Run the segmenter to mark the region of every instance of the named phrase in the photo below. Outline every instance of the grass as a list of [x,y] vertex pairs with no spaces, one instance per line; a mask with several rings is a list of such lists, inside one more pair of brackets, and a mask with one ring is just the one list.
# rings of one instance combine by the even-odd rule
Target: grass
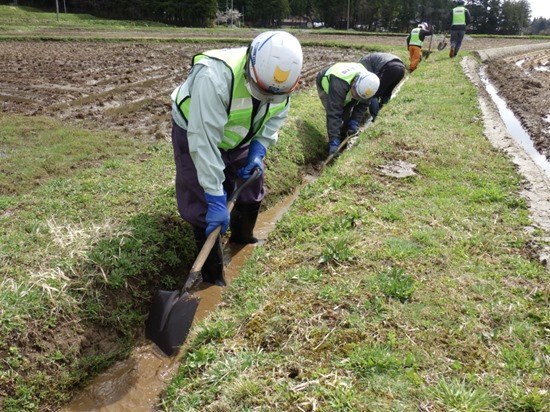
[[[163,410],[279,410],[372,411],[415,410],[456,411],[549,411],[550,400],[548,392],[550,357],[548,342],[548,271],[535,260],[530,238],[522,228],[530,223],[525,202],[519,195],[521,180],[510,161],[485,141],[475,88],[467,81],[458,63],[437,55],[435,63],[424,62],[358,142],[304,190],[270,236],[269,242],[256,250],[252,260],[225,295],[226,304],[193,331],[181,369],[162,402]],[[380,173],[379,166],[398,160],[416,164],[417,175],[400,180]],[[199,350],[210,354],[199,369],[188,364]]]
[[[305,188],[264,245],[258,248],[224,296],[226,303],[192,330],[178,374],[159,403],[167,411],[216,410],[429,411],[548,411],[550,357],[548,272],[537,260],[534,240],[523,228],[530,224],[526,202],[519,196],[523,182],[510,161],[485,140],[475,91],[456,62],[434,53],[435,62],[423,62],[357,142]],[[174,199],[172,154],[168,141],[142,142],[116,132],[91,132],[51,119],[0,114],[0,409],[6,411],[53,410],[64,404],[88,379],[126,355],[136,343],[154,290],[179,286],[179,273],[187,272],[194,256],[190,228],[178,218]],[[291,115],[280,134],[280,143],[268,152],[266,176],[271,204],[300,183],[300,174],[326,154],[324,115],[314,89],[308,89],[293,98]],[[379,167],[396,160],[414,163],[417,175],[397,180],[382,173]],[[90,20],[90,26],[113,28],[116,23]],[[52,13],[31,17],[51,26]],[[7,7],[1,6],[0,26],[5,27]],[[15,18],[12,27],[25,26]]]

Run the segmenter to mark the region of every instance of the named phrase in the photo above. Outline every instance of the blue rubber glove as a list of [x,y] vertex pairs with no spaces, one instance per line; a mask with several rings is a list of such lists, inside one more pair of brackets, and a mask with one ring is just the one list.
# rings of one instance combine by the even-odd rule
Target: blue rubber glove
[[359,122],[355,120],[349,120],[347,126],[348,126],[347,135],[349,136],[357,133],[358,131],[359,126]]
[[266,154],[266,149],[259,141],[253,140],[249,146],[248,157],[246,166],[242,168],[237,171],[237,176],[246,179],[250,178],[255,168],[259,169],[261,175],[264,170],[263,159]]
[[205,193],[205,197],[208,205],[208,209],[205,217],[207,225],[206,230],[206,236],[210,235],[211,232],[221,225],[221,234],[225,233],[229,225],[230,219],[230,215],[227,206],[227,198],[226,194],[218,196]]
[[339,139],[333,139],[329,141],[329,155],[335,154],[336,153],[341,142]]

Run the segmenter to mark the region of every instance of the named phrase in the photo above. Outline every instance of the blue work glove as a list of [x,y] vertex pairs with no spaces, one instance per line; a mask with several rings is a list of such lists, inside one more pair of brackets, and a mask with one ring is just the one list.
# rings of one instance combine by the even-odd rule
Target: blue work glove
[[349,120],[347,126],[348,126],[347,135],[349,136],[357,133],[358,131],[359,126],[359,122],[355,120]]
[[253,140],[249,146],[247,165],[237,171],[237,176],[246,179],[250,178],[252,174],[254,169],[259,169],[261,175],[264,170],[263,159],[266,154],[266,149],[259,141]]
[[227,198],[226,194],[218,196],[205,193],[205,197],[208,205],[208,209],[205,217],[207,225],[206,230],[206,237],[219,226],[221,225],[221,234],[225,233],[229,225],[230,219],[230,215],[227,206]]
[[335,154],[336,153],[341,142],[339,139],[333,139],[329,141],[329,155]]

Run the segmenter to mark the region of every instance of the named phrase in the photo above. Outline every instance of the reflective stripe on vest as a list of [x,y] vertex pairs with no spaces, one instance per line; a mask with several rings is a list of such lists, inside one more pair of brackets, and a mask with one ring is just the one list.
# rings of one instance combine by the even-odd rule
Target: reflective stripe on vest
[[452,25],[465,25],[466,23],[465,7],[461,6],[459,6],[453,9]]
[[[239,48],[237,49],[231,49],[211,50],[193,57],[192,65],[201,64],[200,62],[203,58],[207,57],[221,61],[231,70],[232,76],[231,86],[232,92],[228,108],[227,109],[228,120],[224,128],[224,135],[218,147],[223,150],[227,150],[235,148],[239,146],[247,136],[254,135],[260,130],[271,117],[283,110],[289,102],[288,98],[283,102],[277,105],[261,105],[256,117],[263,116],[254,129],[254,119],[252,119],[253,109],[253,100],[245,85],[244,68],[246,61],[246,48]],[[181,87],[176,98],[176,103],[185,119],[188,122],[191,99],[189,95],[180,96]]]
[[423,42],[420,38],[420,34],[421,28],[417,27],[418,28],[414,28],[411,32],[411,36],[409,41],[409,45],[413,45],[421,47],[423,46]]
[[332,75],[337,77],[343,80],[350,85],[350,88],[346,96],[344,104],[348,104],[352,99],[351,91],[351,84],[353,80],[357,75],[366,71],[363,65],[359,63],[336,63],[327,70],[323,76],[321,84],[324,91],[328,94],[330,89],[329,78]]

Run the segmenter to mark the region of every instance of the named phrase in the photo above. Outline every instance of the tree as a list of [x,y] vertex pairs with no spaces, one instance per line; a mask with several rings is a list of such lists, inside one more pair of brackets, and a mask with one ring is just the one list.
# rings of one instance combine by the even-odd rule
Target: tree
[[502,7],[502,23],[501,32],[504,34],[522,34],[529,25],[529,19],[531,12],[530,6],[527,0],[519,0],[515,1],[511,0],[505,0]]

